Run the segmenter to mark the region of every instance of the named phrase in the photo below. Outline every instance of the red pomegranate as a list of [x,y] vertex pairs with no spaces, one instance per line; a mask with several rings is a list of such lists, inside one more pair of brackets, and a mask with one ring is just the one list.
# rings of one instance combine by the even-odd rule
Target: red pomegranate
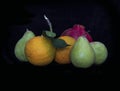
[[67,35],[72,37],[76,39],[77,41],[78,37],[83,36],[85,36],[88,40],[90,42],[94,41],[93,40],[90,34],[86,31],[84,26],[79,24],[74,24],[72,28],[69,28],[64,31],[61,35],[62,36],[63,36]]

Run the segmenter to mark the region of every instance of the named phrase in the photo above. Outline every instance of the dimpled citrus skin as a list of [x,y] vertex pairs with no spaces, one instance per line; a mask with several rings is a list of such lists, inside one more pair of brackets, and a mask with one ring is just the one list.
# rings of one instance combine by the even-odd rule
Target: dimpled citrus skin
[[69,64],[70,62],[70,53],[71,49],[75,42],[75,39],[69,36],[60,36],[59,39],[63,39],[68,45],[71,45],[64,48],[57,48],[56,52],[55,61],[60,64]]
[[55,52],[56,50],[54,46],[52,45],[51,40],[41,35],[42,36],[37,36],[33,38],[26,43],[25,52],[26,55],[30,63],[34,65],[43,66],[50,64],[53,60],[55,56]]

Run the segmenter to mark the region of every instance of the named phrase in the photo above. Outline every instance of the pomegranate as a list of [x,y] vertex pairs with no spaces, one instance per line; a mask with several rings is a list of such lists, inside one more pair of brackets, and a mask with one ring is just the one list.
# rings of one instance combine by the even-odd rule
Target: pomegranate
[[64,31],[61,35],[62,36],[63,36],[67,35],[72,37],[76,39],[77,41],[78,37],[83,36],[85,36],[88,40],[90,42],[94,41],[93,40],[90,34],[86,31],[84,26],[79,24],[74,24],[72,28],[69,28]]

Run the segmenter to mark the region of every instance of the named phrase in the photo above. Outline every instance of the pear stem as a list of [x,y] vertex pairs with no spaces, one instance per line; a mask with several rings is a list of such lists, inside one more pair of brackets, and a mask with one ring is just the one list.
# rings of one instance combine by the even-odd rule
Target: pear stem
[[89,30],[86,32],[90,33],[92,31]]
[[83,36],[87,36],[87,32],[88,33],[91,31],[89,30],[83,34]]
[[51,32],[53,32],[52,27],[52,25],[50,21],[46,16],[45,14],[44,17],[48,24]]

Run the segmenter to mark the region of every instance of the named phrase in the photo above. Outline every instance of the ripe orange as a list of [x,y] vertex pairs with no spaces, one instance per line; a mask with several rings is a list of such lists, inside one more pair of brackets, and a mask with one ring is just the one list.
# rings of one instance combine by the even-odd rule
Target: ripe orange
[[45,37],[41,35],[42,36],[36,36],[29,40],[26,44],[25,49],[25,53],[27,58],[31,64],[40,66],[44,66],[50,64],[53,60],[55,56],[56,49],[52,44],[51,40],[46,37]]
[[75,42],[75,39],[73,37],[67,36],[60,36],[59,39],[63,39],[69,46],[68,46],[64,48],[57,48],[56,50],[55,61],[60,64],[69,64],[70,62],[70,53],[71,49]]

